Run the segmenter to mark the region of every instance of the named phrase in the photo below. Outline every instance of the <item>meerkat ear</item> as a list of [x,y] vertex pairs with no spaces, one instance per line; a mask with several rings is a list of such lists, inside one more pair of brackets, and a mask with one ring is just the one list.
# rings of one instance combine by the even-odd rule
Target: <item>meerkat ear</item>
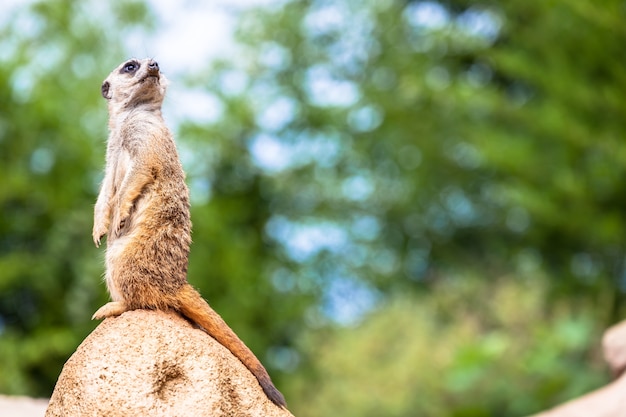
[[102,84],[101,89],[102,96],[106,99],[111,99],[112,97],[110,94],[110,83],[107,81],[106,81]]

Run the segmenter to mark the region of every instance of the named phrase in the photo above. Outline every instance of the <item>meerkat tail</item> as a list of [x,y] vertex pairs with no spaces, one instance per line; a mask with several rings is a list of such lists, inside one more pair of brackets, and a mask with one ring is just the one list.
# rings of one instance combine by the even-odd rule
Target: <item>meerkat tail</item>
[[195,289],[187,283],[177,295],[177,300],[179,304],[179,311],[185,316],[201,327],[211,336],[235,355],[252,373],[257,379],[263,390],[269,399],[279,406],[286,408],[286,403],[284,397],[273,384],[269,375],[261,363],[252,352],[234,332],[221,317],[218,313],[216,313]]

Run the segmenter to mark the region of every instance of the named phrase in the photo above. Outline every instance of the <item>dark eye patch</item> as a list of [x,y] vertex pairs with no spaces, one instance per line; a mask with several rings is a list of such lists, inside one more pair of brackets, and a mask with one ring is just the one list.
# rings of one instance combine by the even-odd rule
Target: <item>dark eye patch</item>
[[123,73],[132,74],[138,70],[140,66],[139,62],[138,62],[134,60],[126,63],[124,65],[120,71],[120,73]]

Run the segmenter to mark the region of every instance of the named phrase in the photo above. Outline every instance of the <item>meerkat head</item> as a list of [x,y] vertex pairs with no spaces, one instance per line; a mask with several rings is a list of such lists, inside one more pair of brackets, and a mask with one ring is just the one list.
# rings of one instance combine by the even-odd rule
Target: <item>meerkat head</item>
[[108,102],[110,111],[113,112],[145,105],[160,107],[163,101],[168,82],[165,76],[161,73],[157,62],[151,59],[147,58],[142,60],[131,59],[121,64],[109,74],[103,83],[101,89],[102,95]]

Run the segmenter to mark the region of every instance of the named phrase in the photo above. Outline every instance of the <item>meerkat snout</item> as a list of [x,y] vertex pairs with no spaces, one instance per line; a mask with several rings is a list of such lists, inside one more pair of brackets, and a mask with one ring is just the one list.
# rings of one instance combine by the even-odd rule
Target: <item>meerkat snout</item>
[[147,77],[153,77],[157,79],[161,78],[160,77],[159,67],[157,62],[152,60],[148,63],[147,68]]

